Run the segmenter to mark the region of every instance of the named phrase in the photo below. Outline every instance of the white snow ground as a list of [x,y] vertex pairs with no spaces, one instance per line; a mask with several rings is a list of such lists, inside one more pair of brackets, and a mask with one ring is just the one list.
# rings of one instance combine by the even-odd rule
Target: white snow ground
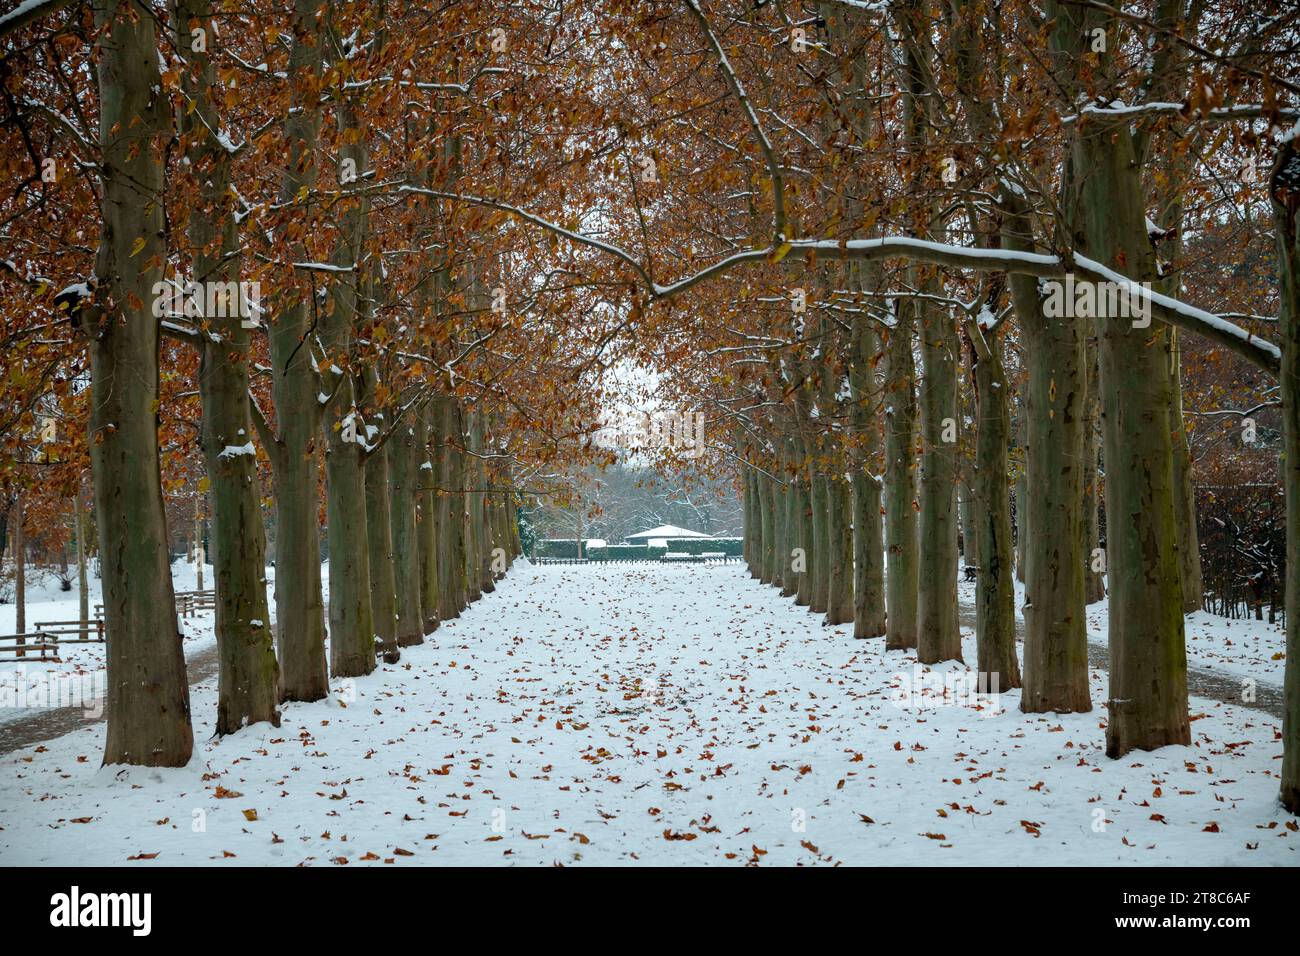
[[[1094,672],[1092,714],[1022,716],[1015,691],[980,709],[967,700],[907,709],[890,700],[914,678],[914,658],[852,637],[850,626],[831,627],[749,578],[742,565],[531,566],[521,562],[496,590],[394,664],[350,685],[336,680],[331,701],[286,706],[281,728],[260,725],[219,741],[211,740],[216,680],[194,691],[196,755],[183,769],[99,768],[103,724],[0,758],[0,864],[152,865],[406,863],[433,864],[834,864],[1297,865],[1300,831],[1276,803],[1279,723],[1254,710],[1193,699],[1193,744],[1108,761],[1104,748],[1104,673]],[[967,674],[961,665],[941,665],[932,676]]]
[[[1241,619],[1233,620],[1198,610],[1185,616],[1185,639],[1188,664],[1235,677],[1252,678],[1262,684],[1282,685],[1284,673],[1285,628],[1281,623]],[[1102,647],[1107,646],[1108,600],[1104,599],[1088,606],[1086,614],[1089,641]],[[959,595],[962,602],[974,606],[975,584],[959,580]],[[1016,580],[1014,584],[1018,619],[1023,621],[1024,584]]]
[[[105,647],[102,643],[64,644],[60,646],[59,662],[45,661],[30,657],[20,662],[0,661],[0,682],[14,680],[17,674],[29,680],[44,674],[45,680],[66,679],[80,681],[87,690],[96,690],[102,697],[105,671]],[[29,632],[35,630],[38,623],[75,621],[80,619],[80,607],[74,568],[72,591],[62,591],[57,575],[46,569],[36,568],[28,571],[26,610],[26,627]],[[213,612],[209,610],[178,619],[186,658],[215,645]],[[196,566],[184,560],[176,560],[171,567],[174,590],[189,591],[198,588]],[[0,725],[21,720],[32,715],[34,708],[9,706],[11,702],[0,687]],[[13,634],[16,630],[16,606],[12,603],[0,605],[0,634]],[[93,621],[95,604],[102,601],[101,581],[92,575],[88,579],[88,608]],[[211,564],[204,565],[204,585],[210,588],[215,580]],[[273,576],[274,568],[268,568],[268,575]],[[98,707],[88,708],[98,714]]]

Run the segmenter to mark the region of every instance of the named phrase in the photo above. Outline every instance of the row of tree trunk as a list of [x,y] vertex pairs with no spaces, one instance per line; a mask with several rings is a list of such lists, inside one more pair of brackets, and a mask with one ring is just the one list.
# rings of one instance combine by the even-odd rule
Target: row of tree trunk
[[[967,534],[967,563],[977,566],[977,664],[983,683],[1022,689],[1021,709],[1029,713],[1090,711],[1085,608],[1109,586],[1110,687],[1105,726],[1109,756],[1190,742],[1183,614],[1202,603],[1192,484],[1182,421],[1175,339],[1169,327],[1137,328],[1127,316],[1049,316],[1036,278],[993,276],[979,311],[965,320],[977,432],[970,486],[973,533]],[[957,487],[963,480],[954,436],[958,407],[957,323],[932,271],[912,265],[906,284],[916,291],[883,310],[864,308],[886,339],[865,365],[881,373],[855,379],[824,319],[812,317],[797,326],[808,362],[772,362],[769,393],[795,397],[742,445],[746,556],[752,574],[839,624],[847,596],[858,637],[881,632],[877,555],[887,555],[883,627],[887,648],[915,648],[919,662],[962,659],[956,623]],[[1146,222],[1142,170],[1150,144],[1137,124],[1079,121],[1074,126],[1056,197],[1070,241],[1079,252],[1140,283],[1161,281]],[[1024,672],[1017,666],[1008,467],[1009,385],[1001,360],[999,308],[1004,283],[1028,364],[1021,400],[1024,481],[1017,499],[1025,597]],[[896,7],[904,80],[904,135],[910,153],[926,156],[934,94],[919,4]],[[1103,13],[1064,3],[1048,3],[1053,65],[1067,98],[1085,86],[1084,38],[1107,26]],[[997,219],[985,224],[974,210],[966,215],[981,243],[1024,252],[1048,252],[1022,190],[1001,182]],[[825,425],[836,416],[829,396],[849,376],[852,421],[874,422],[877,397],[883,405],[884,541],[867,515],[882,508],[875,476],[877,441],[859,441],[846,481],[834,445],[850,446],[854,438]],[[1295,171],[1274,174],[1284,326],[1295,309]],[[973,138],[991,130],[977,80],[989,73],[973,36],[960,48],[957,76]],[[1298,698],[1293,627],[1289,627],[1288,702],[1282,801],[1296,807]],[[843,519],[843,484],[862,496],[850,533]],[[927,235],[943,227],[933,208],[925,209],[917,225]],[[1097,542],[1097,508],[1105,502],[1108,538],[1104,553]],[[970,4],[956,4],[956,18],[976,20]],[[842,566],[847,541],[857,566],[846,574]],[[919,383],[913,365],[914,349],[923,361]],[[1300,483],[1288,479],[1288,494],[1300,495]],[[919,190],[925,174],[909,167]],[[1288,601],[1297,577],[1288,568]],[[872,293],[870,280],[849,291]],[[1288,144],[1277,170],[1287,171]],[[1288,444],[1289,474],[1298,473]]]
[[[1001,322],[991,321],[999,290],[966,323],[977,431],[966,561],[977,566],[977,666],[985,685],[995,675],[1000,688],[1023,687],[1021,709],[1030,712],[1090,710],[1084,608],[1109,586],[1110,691],[1107,702],[1107,752],[1111,757],[1190,741],[1183,614],[1201,603],[1191,483],[1181,456],[1185,452],[1171,329],[1142,330],[1140,343],[1129,319],[1097,317],[1095,353],[1082,318],[1046,317],[1036,281],[1013,276],[1006,281],[1026,349],[1028,374],[1022,397],[1026,492],[1017,495],[1026,595],[1023,681],[1016,656],[1008,448],[1010,438],[1009,385],[1001,358]],[[920,661],[961,659],[960,647],[938,649],[933,629],[924,653],[924,602],[955,603],[955,584],[930,555],[957,571],[948,532],[925,534],[927,508],[948,515],[949,498],[939,489],[923,493],[939,474],[952,491],[958,482],[943,466],[926,466],[925,450],[945,442],[935,418],[950,410],[955,375],[899,302],[884,327],[888,341],[867,349],[883,372],[866,378],[838,366],[833,346],[819,345],[808,368],[793,371],[817,384],[795,387],[795,400],[769,423],[772,435],[746,442],[743,475],[745,557],[752,575],[839,624],[848,605],[859,638],[885,633],[887,648],[917,648]],[[1129,132],[1082,127],[1070,163],[1092,173],[1076,190],[1080,245],[1095,260],[1120,265],[1137,280],[1158,275],[1142,212],[1141,185]],[[1292,142],[1280,149],[1273,176],[1280,282],[1289,557],[1300,553],[1300,438],[1294,382],[1300,377],[1296,218],[1300,205],[1300,159]],[[1300,617],[1300,560],[1289,560],[1287,574],[1287,660],[1281,801],[1300,813]],[[859,443],[848,473],[806,464],[833,461],[832,430],[812,428],[830,408],[817,404],[824,379],[848,375],[852,418],[860,432],[875,420],[879,400],[886,405],[884,442]],[[1039,249],[1017,195],[1003,194],[1001,240],[1006,249]],[[918,386],[923,393],[920,493],[912,435]],[[913,329],[920,332],[925,378],[917,384],[911,363]],[[1104,501],[1109,535],[1105,553],[1097,545],[1097,509]],[[1101,485],[1095,432],[1100,424],[1105,483]],[[843,489],[851,489],[855,506],[846,525]],[[883,499],[873,470],[884,457]],[[888,557],[889,579],[880,583],[880,553]],[[883,542],[877,516],[885,516]]]
[[[367,209],[363,193],[343,197],[338,208],[339,235],[326,309],[312,296],[281,295],[269,324],[273,413],[263,413],[250,393],[250,333],[241,315],[201,316],[185,328],[155,320],[149,304],[170,254],[184,255],[201,281],[239,281],[240,240],[231,184],[231,152],[221,141],[213,52],[189,43],[188,25],[205,11],[195,0],[175,0],[176,49],[187,51],[182,85],[191,108],[174,118],[162,93],[155,19],[138,16],[119,0],[96,0],[95,15],[103,34],[98,62],[104,186],[96,303],[83,318],[92,361],[91,457],[106,619],[108,684],[106,762],[177,766],[187,763],[193,748],[188,689],[169,565],[157,440],[160,331],[197,348],[201,360],[202,444],[212,505],[211,555],[215,576],[219,680],[217,733],[224,734],[263,720],[278,724],[280,702],[325,698],[330,677],[357,677],[374,671],[377,653],[391,660],[488,590],[521,551],[509,481],[486,467],[487,424],[482,413],[422,382],[412,385],[391,408],[377,407],[375,365],[352,362],[354,329],[371,320],[377,293],[366,249]],[[290,203],[314,185],[322,110],[318,94],[328,27],[321,0],[296,0],[290,72],[296,102],[284,122],[288,151],[281,196]],[[197,198],[190,210],[183,249],[167,249],[164,222],[165,149],[177,129]],[[275,636],[267,599],[265,538],[251,434],[255,431],[273,469],[276,513]],[[319,459],[325,455],[329,553],[328,662],[319,547]],[[365,136],[344,136],[338,161],[365,170]],[[334,117],[341,130],[356,127],[356,119],[343,102]]]

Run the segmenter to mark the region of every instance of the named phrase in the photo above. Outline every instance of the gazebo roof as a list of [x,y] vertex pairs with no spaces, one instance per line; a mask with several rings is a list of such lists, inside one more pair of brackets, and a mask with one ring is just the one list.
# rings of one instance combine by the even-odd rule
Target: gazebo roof
[[665,525],[627,536],[627,540],[644,539],[690,538],[699,539],[711,539],[710,535],[670,525]]

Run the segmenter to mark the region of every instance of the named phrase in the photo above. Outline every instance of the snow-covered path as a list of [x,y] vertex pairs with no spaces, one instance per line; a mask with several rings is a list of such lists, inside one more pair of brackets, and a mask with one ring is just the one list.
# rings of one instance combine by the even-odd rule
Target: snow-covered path
[[[618,863],[1087,864],[1300,864],[1300,833],[1277,805],[1278,725],[1258,712],[1194,699],[1193,745],[1111,761],[1103,756],[1105,675],[1094,675],[1093,714],[1022,716],[1014,691],[991,703],[935,696],[935,683],[967,675],[958,664],[914,671],[914,658],[884,651],[881,641],[857,641],[749,579],[743,565],[518,566],[491,594],[391,665],[352,685],[336,682],[334,700],[286,707],[281,728],[256,727],[218,742],[207,740],[215,707],[213,681],[202,684],[192,698],[199,742],[192,764],[180,770],[98,769],[102,725],[0,758],[0,863],[159,864],[433,863],[486,864]],[[928,704],[923,708],[896,703],[904,685]]]

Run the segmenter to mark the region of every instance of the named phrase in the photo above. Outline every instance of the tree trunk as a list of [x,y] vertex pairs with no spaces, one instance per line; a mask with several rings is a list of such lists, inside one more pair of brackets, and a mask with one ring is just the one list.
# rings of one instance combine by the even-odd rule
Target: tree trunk
[[746,464],[741,465],[741,480],[745,485],[744,509],[745,531],[745,539],[741,549],[745,556],[745,566],[749,568],[749,578],[758,578],[757,564],[754,560],[754,554],[758,549],[759,523],[754,517],[754,470]]
[[758,475],[758,489],[761,535],[762,542],[759,579],[761,584],[770,584],[773,579],[773,566],[775,555],[775,549],[773,537],[773,519],[771,487],[771,479],[764,475]]
[[[881,343],[866,315],[858,314],[852,319],[849,374],[850,417],[856,444],[850,455],[853,548],[852,553],[855,638],[877,637],[886,634],[886,610],[884,565],[885,553],[881,508],[881,482],[877,475],[881,455],[880,394],[874,370],[881,357]],[[853,268],[848,275],[853,288],[864,288],[864,274],[872,286],[878,283],[879,271]]]
[[[397,642],[401,647],[423,643],[426,631],[422,558],[427,547],[432,555],[432,522],[429,520],[429,541],[423,540],[425,521],[417,522],[417,501],[422,494],[419,490],[419,479],[430,471],[419,468],[425,458],[420,454],[423,444],[418,439],[418,432],[423,432],[425,412],[423,408],[418,414],[399,425],[398,432],[389,440],[388,457],[388,471],[390,499],[390,524],[393,552],[397,623]],[[436,602],[436,569],[431,593]]]
[[[366,467],[368,428],[359,408],[356,379],[349,368],[354,330],[362,304],[363,276],[367,274],[365,239],[367,228],[367,200],[364,194],[344,195],[336,209],[339,237],[331,262],[340,269],[330,286],[331,305],[319,318],[321,343],[326,353],[325,376],[333,394],[325,424],[330,597],[329,606],[331,671],[335,676],[354,677],[370,674],[375,668],[375,631],[371,594],[366,499]],[[338,105],[335,116],[344,140],[338,155],[341,183],[344,162],[353,164],[357,182],[364,182],[369,155],[356,116],[348,103]]]
[[977,671],[981,688],[987,691],[1012,689],[1022,686],[1016,644],[1012,541],[1007,456],[1010,431],[1009,390],[1001,355],[1001,340],[996,331],[986,333],[972,322],[968,327],[975,354],[974,365],[977,425],[974,483],[970,505],[973,515],[973,542],[978,551],[970,557],[978,568],[976,592]]
[[[478,505],[480,498],[477,477],[477,460],[471,457],[468,452],[473,450],[473,425],[476,412],[466,410],[465,417],[464,447],[467,452],[463,457],[465,469],[464,493],[462,497],[464,513],[464,539],[465,545],[464,570],[466,585],[466,599],[468,604],[474,604],[481,596],[481,581],[479,576],[480,548],[478,521]],[[576,549],[578,558],[584,557],[583,543],[585,539],[581,509],[579,509],[579,519]]]
[[886,608],[884,588],[884,550],[880,500],[881,492],[879,479],[862,470],[857,470],[852,475],[854,598],[854,638],[878,637],[886,633]]
[[91,392],[89,436],[107,637],[107,730],[103,762],[182,767],[190,760],[193,744],[187,679],[171,579],[158,450],[159,325],[150,308],[166,257],[163,208],[164,148],[171,135],[167,100],[162,94],[155,20],[120,0],[94,0],[93,9],[100,35],[97,65],[102,173],[102,229],[96,266],[98,302],[111,304],[90,326]]
[[885,412],[885,540],[887,547],[886,603],[887,608],[886,649],[908,649],[916,646],[919,561],[914,464],[914,425],[916,417],[915,370],[913,351],[913,307],[911,303],[895,303],[896,322],[887,341],[888,373]]
[[787,474],[784,484],[784,500],[783,537],[779,547],[778,557],[783,569],[781,593],[783,597],[795,597],[798,592],[800,575],[795,570],[795,551],[799,546],[799,523],[802,517],[797,478]]
[[814,473],[811,478],[810,487],[812,510],[812,547],[809,553],[809,573],[811,581],[810,611],[825,614],[829,601],[829,583],[830,541],[828,533],[829,503],[829,477],[820,473]]
[[[24,494],[20,491],[16,495],[15,506],[15,519],[13,527],[15,562],[14,560],[15,587],[16,633],[26,633],[26,590],[24,524]],[[21,651],[18,656],[25,656]]]
[[[491,546],[489,534],[488,511],[489,489],[486,465],[483,457],[487,448],[485,435],[486,429],[483,411],[477,410],[471,414],[471,447],[475,454],[473,458],[474,488],[470,498],[471,512],[474,523],[475,554],[472,568],[479,596],[494,590],[491,568]],[[586,558],[585,552],[579,555]]]
[[743,501],[744,540],[742,544],[742,551],[749,576],[756,580],[760,577],[761,555],[761,512],[755,486],[755,468],[746,460],[741,465],[744,496]]
[[[327,508],[329,555],[329,616],[331,673],[336,677],[358,677],[371,673],[375,667],[375,630],[370,597],[369,544],[367,527],[364,453],[357,440],[344,440],[344,428],[327,428]],[[343,399],[347,415],[357,415],[350,394]],[[350,383],[340,387],[350,390]]]
[[273,396],[279,424],[280,452],[273,456],[276,517],[275,605],[277,646],[281,670],[281,700],[309,702],[325,698],[329,692],[325,645],[326,630],[321,580],[321,552],[318,523],[317,405],[314,378],[305,349],[293,360],[287,373],[280,372],[309,324],[301,302],[280,313],[270,334],[273,372]]
[[798,554],[792,556],[791,570],[796,574],[796,606],[809,607],[812,599],[812,578],[809,561],[813,550],[812,521],[812,503],[811,486],[805,478],[795,476],[794,483],[796,491],[796,536],[792,550],[797,550]]
[[[1109,600],[1110,686],[1107,755],[1116,758],[1134,750],[1189,743],[1181,570],[1175,503],[1170,413],[1172,388],[1165,346],[1166,328],[1136,327],[1132,318],[1099,315],[1096,320],[1101,391],[1103,398]],[[1157,271],[1146,229],[1140,170],[1129,129],[1085,122],[1075,129],[1074,168],[1088,171],[1081,184],[1081,213],[1089,257],[1138,280],[1151,280]]]
[[956,505],[959,450],[956,438],[958,344],[953,317],[933,304],[922,300],[919,305],[922,318],[921,344],[924,372],[921,407],[923,441],[920,498],[917,657],[922,664],[962,659],[956,597],[958,558],[958,517]]
[[[500,476],[505,483],[505,489],[492,498],[492,526],[493,548],[492,567],[494,580],[501,580],[511,567],[514,557],[509,525],[509,516],[511,512],[511,494],[508,474]],[[498,566],[498,558],[504,563]]]
[[[476,540],[473,514],[474,484],[474,464],[468,453],[471,448],[471,412],[461,406],[458,430],[458,487],[460,491],[457,504],[459,515],[460,541],[458,566],[459,582],[464,594],[464,607],[478,601],[480,594],[475,567]],[[578,552],[581,558],[582,518],[579,513]]]
[[[23,494],[20,489],[16,494],[13,506],[14,518],[12,523],[14,566],[15,632],[23,635],[26,631],[26,601],[25,544],[23,531],[24,519],[24,509]],[[25,658],[26,654],[24,648],[27,643],[25,637],[19,637],[15,642],[15,657]]]
[[[236,427],[241,422],[249,427],[247,366],[226,354],[220,371],[212,351],[225,351],[212,343],[205,347],[201,373],[205,413],[203,442],[208,471],[212,478],[212,515],[211,530],[216,600],[215,623],[219,660],[217,735],[232,733],[249,724],[266,721],[279,726],[279,671],[270,624],[265,575],[265,542],[255,456],[251,454],[224,455],[223,450],[232,447],[252,448],[246,430]],[[248,353],[247,332],[227,338],[220,345]]]
[[1027,423],[1028,411],[1025,399],[1022,395],[1018,405],[1017,429],[1019,464],[1015,485],[1015,534],[1016,538],[1015,575],[1018,582],[1024,584],[1028,535],[1026,474],[1027,470],[1027,453],[1026,449],[1028,430]]
[[449,589],[454,617],[467,607],[467,588],[465,572],[466,528],[465,500],[466,474],[463,446],[462,412],[459,402],[453,401],[448,404],[447,427],[444,433],[450,465],[450,479],[447,487],[453,489],[448,495],[447,545],[444,554],[447,558]]
[[786,512],[787,482],[773,479],[772,486],[773,562],[772,567],[773,574],[771,584],[784,593],[786,571],[789,563],[787,559],[788,551],[786,544],[787,529],[786,524]]
[[[201,439],[211,496],[212,516],[210,538],[216,600],[215,623],[219,662],[217,735],[224,735],[264,720],[278,727],[279,676],[266,591],[266,555],[256,458],[251,440],[248,358],[251,350],[246,297],[236,293],[217,314],[202,316],[209,333],[201,343],[199,387],[203,411]],[[193,0],[181,0],[176,4],[177,44],[189,63],[181,78],[190,108],[179,112],[189,174],[194,177],[199,206],[190,213],[188,234],[195,280],[223,282],[232,291],[241,278],[238,229],[231,193],[231,156],[211,132],[223,127],[208,91],[217,87],[213,52],[190,50],[188,23],[200,20],[206,10]],[[203,590],[202,487],[195,497],[196,583]],[[207,308],[209,296],[203,296],[202,307]]]
[[523,553],[520,526],[521,499],[512,490],[511,494],[507,519],[513,556],[518,559]]
[[455,505],[458,498],[452,490],[457,480],[455,453],[452,443],[457,412],[454,399],[447,398],[441,401],[440,411],[435,415],[436,431],[435,446],[438,480],[436,506],[438,537],[437,548],[438,562],[440,619],[444,621],[458,616],[463,606],[462,592],[458,589],[457,560],[459,536],[459,523]]
[[[1184,613],[1202,609],[1203,589],[1192,465],[1182,401],[1180,333],[1171,327],[1166,334],[1168,369],[1171,392],[1169,412],[1173,454],[1173,481]],[[1153,192],[1159,216],[1170,232],[1162,241],[1173,266],[1154,282],[1158,291],[1177,298],[1184,279],[1182,267],[1186,255],[1183,243],[1184,193],[1192,179],[1194,150],[1174,147],[1189,131],[1176,119],[1171,119],[1162,136],[1170,146],[1159,150],[1150,179],[1142,184]],[[1191,79],[1190,57],[1180,44],[1162,44],[1152,53],[1150,95],[1154,101],[1182,95]],[[1161,0],[1153,10],[1156,21],[1166,28],[1195,32],[1201,7],[1182,0]],[[1151,153],[1157,132],[1144,125],[1135,138],[1135,149],[1140,165]]]
[[1196,502],[1192,470],[1192,462],[1182,404],[1181,369],[1178,329],[1169,329],[1169,362],[1172,396],[1170,415],[1173,447],[1173,474],[1176,514],[1178,522],[1180,567],[1183,595],[1183,609],[1186,613],[1201,610],[1204,602],[1204,588],[1199,547]]
[[[369,550],[366,507],[365,452],[362,443],[364,431],[354,399],[351,378],[347,375],[340,384],[338,404],[344,415],[336,421],[326,423],[326,490],[329,556],[329,616],[331,673],[337,677],[357,677],[371,673],[375,666],[375,630],[370,595]],[[346,311],[336,304],[335,312]]]
[[1286,639],[1284,689],[1283,753],[1280,800],[1289,812],[1300,815],[1300,232],[1297,228],[1297,215],[1300,211],[1300,151],[1294,138],[1279,149],[1270,181],[1270,194],[1273,200],[1279,279],[1279,318],[1283,352],[1280,372],[1284,441],[1281,467],[1286,501],[1287,549],[1285,592]]
[[393,552],[389,487],[389,449],[391,441],[368,455],[365,467],[366,520],[370,582],[370,598],[375,635],[379,644],[378,651],[387,663],[395,663],[400,660],[395,565]]
[[[315,322],[309,312],[316,306],[303,297],[279,301],[269,337],[277,436],[261,435],[273,463],[276,516],[276,553],[275,578],[276,633],[281,676],[281,700],[309,702],[325,698],[329,691],[325,646],[326,631],[322,590],[318,508],[320,391],[309,333]],[[290,204],[304,188],[309,190],[318,179],[314,156],[319,133],[320,109],[314,90],[321,71],[324,16],[320,0],[295,0],[289,71],[293,93],[292,108],[284,120],[287,159],[279,196],[281,203]],[[305,248],[298,243],[290,251],[306,254]]]
[[[442,491],[447,480],[447,462],[442,438],[446,415],[444,399],[436,396],[421,414],[416,436],[419,440],[415,456],[420,462],[417,481],[419,510],[417,532],[420,544],[420,593],[425,632],[429,633],[455,612],[451,609],[447,562],[443,546],[445,515],[445,499]],[[418,455],[422,449],[423,461]]]
[[[1091,707],[1087,668],[1082,509],[1086,381],[1084,377],[1084,323],[1071,306],[1062,316],[1046,316],[1035,278],[1013,274],[1008,279],[1013,304],[1025,341],[1029,372],[1023,395],[1025,418],[1025,496],[1017,502],[1025,548],[1024,665],[1021,710],[1028,713],[1089,711]],[[1014,251],[1034,251],[1032,227],[1017,195],[1004,195],[1003,245]]]
[[853,514],[849,483],[839,476],[828,478],[828,506],[827,528],[829,557],[828,564],[828,596],[826,623],[833,625],[852,622],[854,618],[853,567],[854,545],[852,524]]
[[1085,602],[1089,605],[1105,598],[1104,552],[1101,547],[1100,532],[1100,509],[1102,500],[1099,430],[1101,411],[1095,344],[1089,344],[1086,348],[1087,385],[1086,414],[1083,425],[1084,437],[1084,493],[1083,516],[1085,540],[1083,545]]

